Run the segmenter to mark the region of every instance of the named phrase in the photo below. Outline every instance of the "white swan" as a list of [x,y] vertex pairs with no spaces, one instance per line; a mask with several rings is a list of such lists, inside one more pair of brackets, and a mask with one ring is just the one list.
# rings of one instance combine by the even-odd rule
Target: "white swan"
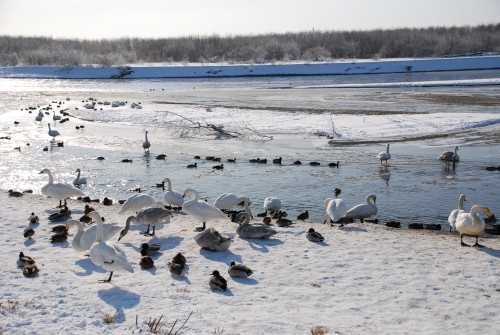
[[262,224],[250,224],[250,217],[248,213],[244,212],[240,213],[236,216],[236,221],[239,225],[236,230],[236,232],[241,238],[254,239],[263,239],[268,238],[278,233],[277,231],[270,227],[266,225]]
[[79,167],[75,172],[77,173],[77,177],[74,179],[73,184],[76,185],[80,185],[88,183],[85,177],[81,177],[81,171]]
[[48,135],[53,137],[53,139],[54,141],[56,136],[60,136],[60,133],[56,130],[52,130],[51,127],[50,123],[48,124],[49,132],[48,130]]
[[462,246],[470,246],[470,245],[463,243],[463,235],[469,236],[476,237],[476,243],[471,247],[484,247],[478,243],[478,237],[485,227],[485,223],[483,219],[478,215],[478,211],[482,211],[488,218],[494,215],[487,207],[480,205],[473,205],[471,208],[469,213],[464,212],[459,214],[456,219],[455,226],[457,230],[460,234]]
[[142,145],[144,150],[149,152],[149,149],[151,145],[148,139],[148,131],[146,131],[145,134],[145,140],[144,140]]
[[326,198],[324,202],[325,209],[326,213],[325,216],[324,223],[329,222],[332,224],[333,222],[337,222],[342,219],[343,219],[348,209],[346,202],[342,199]]
[[[88,229],[84,230],[83,225],[80,221],[76,220],[69,220],[67,223],[70,227],[75,226],[78,230],[74,236],[71,244],[72,244],[73,249],[79,252],[83,252],[89,250],[96,240],[97,229],[97,225],[94,225]],[[103,240],[109,240],[119,232],[121,231],[121,227],[116,225],[110,224],[103,224]]]
[[109,241],[104,241],[103,236],[103,225],[101,216],[95,211],[90,214],[95,221],[97,226],[96,235],[96,241],[91,247],[89,252],[91,261],[96,265],[110,272],[110,277],[106,280],[101,280],[98,282],[110,282],[114,271],[126,271],[133,273],[134,271],[131,264],[127,260],[125,252],[120,247]]
[[163,195],[164,199],[167,204],[171,206],[182,207],[184,202],[184,200],[183,195],[178,192],[174,190],[172,190],[171,180],[169,178],[165,178],[162,182],[167,184],[167,188]]
[[464,212],[464,207],[463,207],[465,199],[465,194],[461,194],[459,197],[457,209],[452,210],[448,218],[448,221],[450,225],[450,233],[452,228],[455,228],[456,218],[457,220],[458,215]]
[[187,188],[184,192],[184,197],[190,194],[194,196],[192,200],[185,201],[182,207],[182,211],[206,223],[207,220],[214,219],[227,219],[226,215],[216,207],[206,202],[199,202],[199,194],[196,190]]
[[156,201],[152,196],[145,194],[135,194],[128,198],[124,204],[122,206],[119,212],[119,214],[123,214],[127,212],[134,212],[134,213],[142,209],[143,208],[153,206],[155,205]]
[[[153,207],[144,208],[139,211],[136,216],[137,221],[142,224],[148,224],[147,232],[142,232],[144,235],[153,236],[155,235],[155,225],[164,222],[169,223],[172,215],[171,211],[165,209],[161,202],[157,202]],[[153,230],[150,234],[150,226],[153,226]]]
[[62,200],[64,200],[66,206],[66,199],[75,196],[85,196],[85,193],[79,189],[76,188],[71,185],[64,183],[53,183],[53,177],[49,169],[45,168],[38,174],[47,174],[49,178],[48,183],[42,187],[41,192],[44,195],[59,200],[59,207],[62,207]]
[[455,152],[450,151],[446,151],[441,153],[439,157],[440,160],[444,160],[447,165],[454,161],[457,162],[459,161],[459,157],[457,153],[458,149],[458,146],[455,146],[454,151]]
[[360,219],[361,223],[364,219],[377,214],[378,210],[376,206],[376,195],[371,194],[366,197],[366,203],[357,205],[346,211],[344,218]]
[[233,207],[243,202],[245,211],[247,213],[252,217],[253,215],[249,207],[249,198],[246,196],[237,196],[231,193],[224,193],[219,196],[216,200],[214,204],[218,209],[223,210],[232,210]]
[[55,111],[53,111],[53,120],[55,121],[60,120],[62,119],[61,115],[57,115],[56,116]]
[[266,197],[264,200],[264,202],[263,207],[265,211],[277,212],[281,209],[282,205],[281,201],[277,198],[273,197]]
[[387,161],[391,158],[391,154],[389,152],[389,144],[387,144],[386,151],[381,152],[375,157],[379,159],[380,159],[381,165],[383,165],[382,162],[385,161],[385,165],[387,166]]

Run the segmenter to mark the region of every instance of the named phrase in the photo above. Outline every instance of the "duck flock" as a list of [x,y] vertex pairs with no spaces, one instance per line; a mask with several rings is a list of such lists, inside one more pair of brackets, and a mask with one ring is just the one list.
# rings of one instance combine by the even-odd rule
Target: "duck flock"
[[[143,193],[136,194],[123,201],[118,214],[129,215],[124,226],[105,223],[105,219],[95,210],[87,204],[83,216],[78,220],[72,218],[66,200],[69,198],[88,199],[87,195],[78,187],[87,183],[86,178],[81,176],[81,170],[77,169],[73,185],[54,181],[51,171],[46,168],[39,172],[48,176],[48,183],[41,188],[41,194],[59,201],[58,206],[61,210],[48,219],[52,221],[64,221],[64,224],[53,227],[52,243],[67,241],[70,229],[76,228],[77,232],[72,238],[71,245],[74,250],[87,253],[93,263],[109,272],[109,276],[99,282],[110,282],[114,272],[127,272],[134,273],[134,269],[120,245],[129,232],[131,225],[143,225],[147,227],[141,234],[145,236],[155,236],[157,226],[175,221],[176,215],[185,214],[199,221],[201,225],[193,228],[197,233],[194,238],[200,248],[216,252],[224,252],[230,249],[232,239],[209,224],[219,220],[228,220],[237,223],[236,234],[243,239],[270,239],[279,232],[272,226],[288,227],[308,219],[308,211],[301,212],[295,220],[289,219],[280,199],[273,197],[268,197],[263,200],[263,212],[254,215],[250,208],[250,196],[227,193],[219,195],[213,204],[200,200],[198,191],[190,187],[181,193],[172,189],[172,179],[164,178],[160,185],[164,190],[163,199],[159,200],[150,195]],[[335,198],[324,199],[324,223],[341,226],[357,220],[379,222],[371,219],[378,214],[376,194],[368,194],[364,203],[349,207],[344,199],[338,197],[341,189],[335,189]],[[463,241],[463,236],[473,236],[476,240],[472,247],[482,247],[478,242],[479,235],[485,228],[485,221],[478,213],[484,214],[487,219],[493,219],[495,215],[484,205],[473,205],[468,213],[464,209],[465,194],[459,196],[457,208],[451,211],[448,221],[451,227],[459,232],[461,246],[470,246]],[[155,266],[152,257],[162,246],[152,243],[143,243],[140,247],[141,258],[139,262],[141,269],[149,269]],[[35,276],[40,272],[34,258],[20,252],[18,262],[25,276]],[[187,263],[185,255],[178,253],[168,264],[171,275],[184,276]],[[210,289],[227,290],[227,281],[218,270],[213,270],[208,280]],[[227,271],[231,277],[247,277],[252,275],[253,271],[245,265],[232,262]],[[34,212],[29,217],[29,226],[23,232],[25,238],[32,239],[40,220]],[[459,161],[458,146],[452,151],[443,152],[439,157],[447,165],[454,164]],[[325,239],[317,230],[311,227],[307,231],[304,238],[312,243],[323,243]],[[388,143],[386,149],[373,157],[386,166],[391,158]],[[146,130],[142,148],[148,153],[151,146]],[[52,128],[48,123],[48,135],[54,140],[61,134]],[[259,164],[268,164],[267,159],[253,158],[248,162]],[[53,113],[53,121],[63,122],[62,116]],[[205,159],[221,163],[221,158],[209,156]],[[268,161],[274,164],[282,164],[282,157]],[[40,111],[35,120],[40,123],[45,114]],[[17,197],[23,194],[9,189],[9,195]],[[217,164],[214,169],[224,169],[224,164]],[[338,167],[340,162],[331,162],[329,166]],[[197,168],[197,163],[186,166],[190,168]],[[235,162],[237,158],[230,158],[227,162]],[[319,165],[319,162],[310,162],[309,165]],[[295,160],[296,165],[303,163]],[[156,158],[165,160],[165,156]],[[194,159],[202,159],[199,155]]]

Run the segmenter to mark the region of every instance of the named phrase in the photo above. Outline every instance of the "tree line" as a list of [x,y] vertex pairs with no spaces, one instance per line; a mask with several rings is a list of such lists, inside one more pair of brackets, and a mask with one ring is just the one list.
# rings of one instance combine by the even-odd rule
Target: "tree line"
[[500,52],[500,23],[477,26],[412,28],[359,31],[312,31],[293,33],[230,36],[222,37],[218,35],[152,39],[136,38],[105,39],[97,40],[57,39],[46,37],[24,37],[0,36],[0,65],[82,65],[86,64],[105,65],[121,65],[137,63],[250,63],[254,64],[285,61],[332,61],[338,59],[366,59],[416,57],[435,57],[450,56],[483,52]]

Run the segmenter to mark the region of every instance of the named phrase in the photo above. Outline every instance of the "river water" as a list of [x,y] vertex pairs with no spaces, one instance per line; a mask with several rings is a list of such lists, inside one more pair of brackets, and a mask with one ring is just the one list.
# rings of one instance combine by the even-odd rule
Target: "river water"
[[[262,211],[262,200],[269,195],[280,198],[291,219],[307,208],[313,221],[321,221],[324,215],[323,200],[332,196],[335,188],[342,189],[340,196],[350,205],[361,204],[369,193],[377,194],[378,220],[398,220],[404,224],[415,222],[447,224],[447,216],[456,206],[460,192],[467,195],[466,209],[475,204],[487,205],[494,213],[500,212],[500,171],[486,171],[487,166],[500,166],[499,124],[444,137],[426,136],[418,140],[404,141],[405,129],[399,134],[386,134],[400,139],[391,144],[392,157],[387,168],[374,158],[378,152],[385,150],[384,134],[369,139],[365,144],[329,145],[326,138],[313,135],[309,124],[304,123],[306,114],[338,112],[350,114],[452,113],[499,113],[499,86],[462,87],[452,86],[428,88],[306,89],[301,87],[349,83],[481,79],[500,78],[500,71],[462,71],[420,74],[249,78],[151,80],[68,80],[46,79],[0,79],[0,108],[1,120],[0,136],[10,136],[10,140],[0,140],[2,163],[0,169],[0,189],[32,189],[37,194],[48,179],[38,171],[46,167],[51,169],[57,181],[71,182],[75,177],[74,171],[79,167],[89,182],[81,188],[92,198],[127,199],[137,187],[161,200],[163,190],[155,185],[168,176],[174,188],[180,191],[188,187],[197,189],[202,197],[211,203],[223,192],[249,196],[253,213]],[[207,107],[219,111],[236,109],[241,110],[241,117],[260,126],[259,131],[274,139],[252,138],[219,140],[214,137],[195,133],[180,138],[178,124],[174,124],[160,112],[168,111],[188,117]],[[140,101],[144,109],[98,110],[91,115],[81,107],[91,97],[101,100]],[[33,121],[38,109],[49,104],[58,105],[77,117],[64,124],[53,122],[50,115],[41,124]],[[454,171],[436,158],[441,151],[452,149],[455,145],[459,146],[460,161]],[[221,157],[225,168],[220,172],[212,168],[216,163],[203,159],[209,155]],[[145,154],[141,145],[146,128],[152,141],[151,153]],[[46,124],[50,122],[62,135],[51,143]],[[294,112],[295,120],[279,121],[279,112]],[[252,164],[249,158],[268,158],[268,164]],[[272,164],[271,159],[283,156],[282,165]],[[156,154],[167,153],[167,160],[156,160]],[[328,168],[327,163],[339,161],[340,167]],[[198,163],[197,169],[187,169],[186,164]],[[320,161],[320,166],[309,166],[310,161]],[[25,109],[30,106],[37,107],[31,114]],[[58,140],[64,140],[64,147],[56,146]],[[236,163],[224,162],[228,158],[236,158]],[[301,160],[303,165],[292,165],[294,160]],[[131,159],[133,163],[121,163],[124,158]],[[85,125],[84,129],[76,130],[75,125]],[[193,155],[199,155],[203,158],[195,161]],[[103,161],[95,160],[99,156],[106,157]]]

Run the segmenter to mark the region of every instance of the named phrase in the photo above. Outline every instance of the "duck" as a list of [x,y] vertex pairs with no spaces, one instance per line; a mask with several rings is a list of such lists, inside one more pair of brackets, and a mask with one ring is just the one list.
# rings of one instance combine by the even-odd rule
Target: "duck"
[[236,234],[238,234],[240,238],[249,239],[265,239],[277,234],[277,231],[267,225],[263,224],[250,224],[250,217],[247,213],[244,212],[237,214],[236,221],[239,225],[236,230]]
[[57,233],[51,236],[51,240],[50,238],[51,243],[56,243],[63,242],[67,241],[68,236],[68,232],[66,231],[64,232],[59,234]]
[[277,158],[273,159],[273,163],[276,164],[277,164],[281,165],[282,163],[282,157]]
[[149,269],[154,267],[154,260],[148,255],[147,250],[143,249],[141,249],[141,258],[139,262],[141,269],[146,270],[144,269]]
[[96,223],[97,228],[96,233],[96,240],[89,252],[91,261],[96,265],[110,272],[109,278],[105,280],[99,280],[99,282],[110,282],[115,271],[125,271],[133,273],[134,271],[132,266],[127,259],[125,252],[117,245],[109,241],[105,241],[103,237],[103,223],[101,217],[98,212],[95,211],[90,214]]
[[228,274],[232,277],[242,278],[246,278],[252,275],[253,271],[248,267],[242,264],[236,264],[236,262],[235,261],[231,261],[230,266],[228,270]]
[[59,207],[62,207],[62,200],[64,200],[66,206],[66,199],[73,197],[86,197],[85,193],[81,190],[71,185],[64,183],[54,183],[53,177],[51,171],[45,167],[39,174],[47,174],[49,179],[48,183],[42,187],[41,192],[45,196],[59,200]]
[[281,200],[275,197],[266,197],[264,200],[263,206],[264,210],[274,212],[276,212],[280,210],[282,206]]
[[275,222],[276,222],[276,225],[280,227],[287,227],[293,224],[294,223],[290,220],[283,217],[287,215],[283,215],[287,213],[285,212],[280,211],[278,215],[278,217]]
[[466,200],[465,194],[461,193],[459,197],[458,204],[457,208],[451,211],[450,214],[448,218],[448,222],[450,226],[450,233],[452,230],[452,228],[455,229],[455,223],[457,218],[459,214],[464,213],[464,203]]
[[26,228],[25,227],[23,235],[25,237],[23,238],[32,239],[32,237],[35,233],[35,230],[32,228]]
[[457,153],[458,149],[458,146],[455,146],[454,151],[445,151],[440,154],[439,159],[439,160],[443,160],[446,164],[447,165],[454,161],[457,162],[459,161],[459,157]]
[[249,207],[250,202],[248,197],[244,195],[238,196],[234,194],[230,193],[224,193],[219,196],[216,200],[214,204],[215,206],[216,207],[222,211],[227,210],[232,210],[233,207],[241,203],[243,203],[244,209],[251,217],[253,216],[251,211]]
[[33,257],[26,255],[22,252],[20,252],[17,261],[17,266],[20,267],[24,267],[25,265],[35,263],[35,259]]
[[84,213],[85,215],[89,215],[92,211],[95,211],[95,208],[90,206],[88,205],[89,204],[85,205],[84,209]]
[[196,162],[192,164],[188,164],[187,167],[188,168],[197,168],[197,163]]
[[306,236],[309,241],[314,242],[322,242],[324,241],[324,237],[318,232],[316,231],[312,228],[310,228],[307,233]]
[[177,191],[173,190],[172,189],[172,184],[170,178],[166,177],[168,178],[163,179],[163,181],[166,185],[166,190],[163,195],[165,202],[169,205],[173,207],[181,208],[183,206],[184,202],[184,198],[182,194]]
[[213,205],[203,201],[199,201],[199,194],[196,190],[188,188],[184,191],[183,196],[184,198],[188,195],[194,195],[193,199],[184,202],[182,206],[182,211],[206,223],[207,220],[216,219],[227,219],[227,216],[219,209]]
[[211,251],[224,251],[228,250],[229,246],[230,246],[232,241],[229,237],[222,235],[216,230],[212,227],[210,227],[194,236],[195,242],[203,249]]
[[297,160],[293,162],[293,165],[300,165],[303,163],[299,160]]
[[39,224],[39,217],[33,212],[32,212],[29,218],[29,222],[32,224]]
[[351,208],[345,213],[344,218],[360,219],[361,223],[363,223],[363,219],[377,214],[378,210],[376,204],[376,194],[369,194],[366,199],[364,204],[359,204]]
[[262,221],[265,225],[270,225],[271,223],[271,217],[267,216],[265,216]]
[[142,193],[138,194],[135,194],[129,197],[122,206],[119,212],[119,214],[123,214],[129,212],[137,212],[143,208],[153,206],[156,202],[156,201],[152,196]]
[[[329,221],[331,226],[336,222],[344,218],[344,216],[348,209],[346,202],[342,199],[338,199],[326,198],[324,201],[325,210],[326,212],[323,224]],[[343,226],[343,222],[341,222],[341,226]]]
[[297,217],[297,220],[305,220],[309,218],[309,213],[307,209],[306,211],[299,213]]
[[82,177],[80,176],[81,172],[80,168],[77,168],[75,172],[77,173],[77,177],[73,180],[73,185],[77,186],[78,185],[82,185],[87,183],[87,181],[85,177]]
[[23,193],[18,191],[15,191],[11,189],[8,190],[9,196],[14,197],[22,197],[23,195]]
[[[478,238],[480,233],[484,230],[485,226],[485,222],[478,214],[479,211],[483,212],[487,217],[493,216],[493,214],[488,207],[481,205],[475,205],[472,206],[469,213],[465,212],[459,213],[457,217],[455,222],[455,226],[456,230],[460,233],[461,246],[484,247],[478,243]],[[477,238],[474,245],[469,245],[463,242],[463,235]]]
[[[157,202],[155,207],[144,208],[139,211],[136,216],[137,221],[142,224],[147,224],[147,230],[144,232],[140,232],[144,235],[151,236],[155,236],[155,228],[156,224],[163,223],[169,223],[172,216],[172,212],[164,208],[163,204],[161,202]],[[150,228],[152,225],[152,231],[150,234]]]
[[314,166],[319,166],[320,164],[320,162],[315,161],[311,161],[310,163],[309,161],[309,165]]
[[[69,220],[67,223],[70,229],[72,227],[77,227],[77,233],[74,235],[71,243],[74,250],[80,252],[84,252],[89,250],[96,240],[97,226],[95,225],[85,230],[84,229],[82,223],[78,220]],[[103,240],[110,240],[117,234],[121,231],[121,227],[113,224],[103,224]]]
[[391,155],[389,152],[389,148],[390,144],[387,144],[386,149],[386,151],[381,152],[378,154],[377,154],[376,158],[380,160],[381,165],[384,165],[382,162],[385,161],[385,167],[386,165],[387,167],[388,160],[391,159]]
[[339,167],[339,161],[335,162],[337,163],[333,162],[329,163],[328,166],[331,167]]
[[32,277],[36,276],[39,272],[39,269],[36,263],[28,263],[30,264],[26,264],[23,269],[23,275],[27,277]]
[[124,228],[120,231],[118,241],[119,241],[125,236],[126,236],[130,228],[131,223],[138,224],[138,221],[136,217],[134,216],[130,216],[126,219],[126,223]]
[[149,149],[151,145],[150,141],[148,139],[148,131],[145,131],[145,140],[144,140],[142,145],[144,150],[145,151],[149,152]]
[[57,225],[51,228],[52,233],[57,234],[63,234],[68,233],[69,229],[69,224],[66,224],[62,225]]
[[236,163],[236,158],[230,158],[226,160],[228,161],[226,162]]
[[148,256],[152,256],[157,254],[159,251],[161,247],[159,244],[149,243],[142,243],[141,246],[141,254],[144,249],[144,251]]
[[52,214],[47,218],[51,221],[60,221],[67,220],[71,215],[71,209],[70,211],[66,205],[60,210],[61,211]]
[[216,165],[211,168],[218,170],[223,170],[224,168],[224,164],[219,164],[221,165]]
[[56,130],[52,130],[49,122],[48,127],[49,128],[48,135],[54,138],[53,139],[54,141],[57,136],[60,136],[60,133]]
[[184,273],[186,262],[186,258],[181,253],[177,253],[176,256],[173,257],[172,261],[167,263],[170,273],[175,276],[182,276]]
[[213,290],[219,290],[226,291],[227,289],[227,282],[225,278],[223,278],[217,270],[214,270],[211,275],[209,279],[209,287]]

